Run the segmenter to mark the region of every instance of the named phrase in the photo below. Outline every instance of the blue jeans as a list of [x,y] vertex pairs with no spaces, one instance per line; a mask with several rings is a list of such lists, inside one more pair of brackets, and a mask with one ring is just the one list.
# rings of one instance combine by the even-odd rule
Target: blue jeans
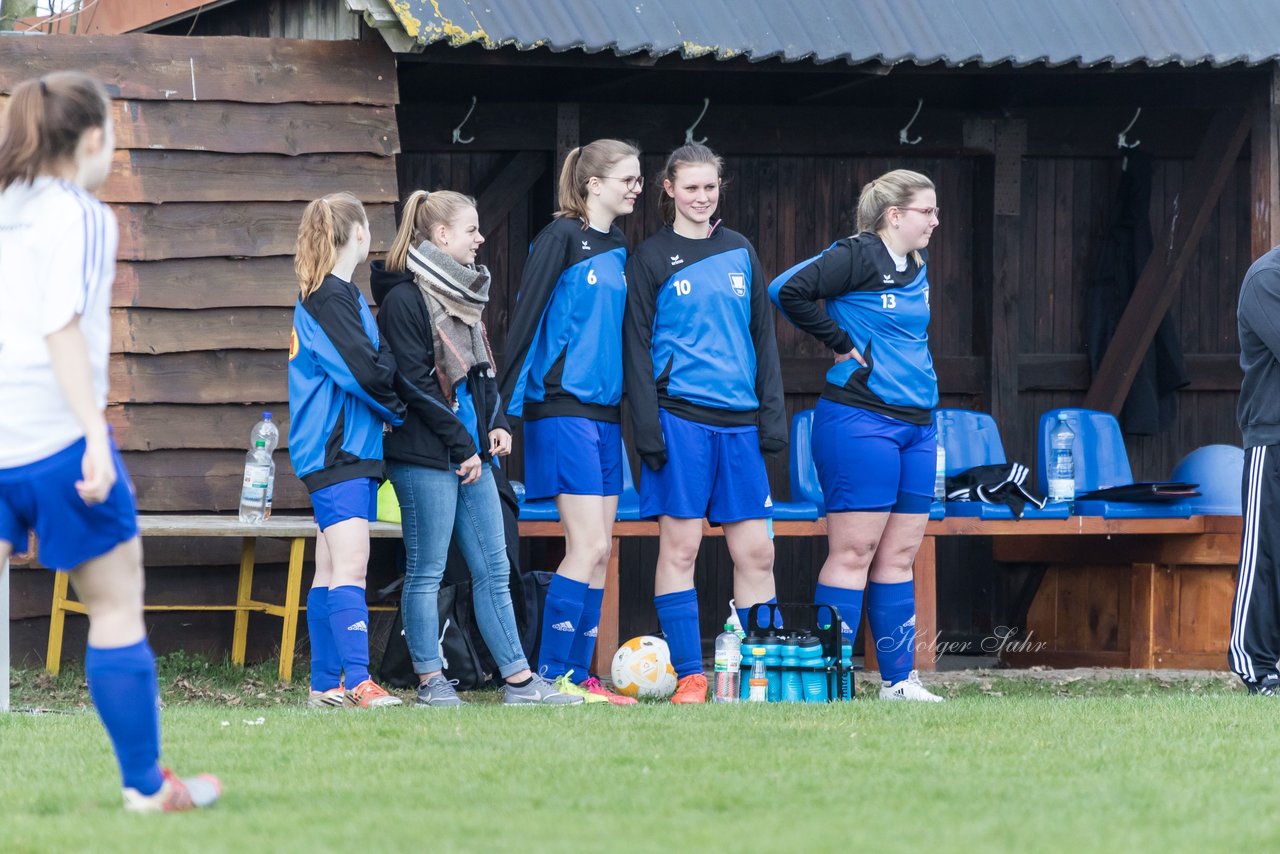
[[415,672],[423,674],[442,670],[439,642],[438,595],[452,538],[456,537],[472,576],[473,608],[478,627],[504,678],[528,668],[518,635],[509,586],[510,571],[500,499],[491,471],[486,464],[477,482],[464,486],[455,471],[391,462],[388,471],[401,506],[403,535],[407,556],[406,577],[402,593],[404,630]]

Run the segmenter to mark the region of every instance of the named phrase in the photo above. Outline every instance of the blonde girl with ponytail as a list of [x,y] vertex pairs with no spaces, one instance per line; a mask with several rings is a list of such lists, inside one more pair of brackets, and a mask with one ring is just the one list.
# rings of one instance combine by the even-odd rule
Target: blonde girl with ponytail
[[927,247],[940,219],[935,187],[927,176],[910,170],[893,170],[864,185],[857,206],[857,235],[838,241],[820,255],[787,271],[771,285],[771,294],[792,322],[831,348],[834,361],[813,418],[813,452],[826,507],[830,550],[819,577],[814,601],[837,606],[844,619],[843,634],[849,643],[856,634],[865,596],[869,626],[881,668],[882,699],[933,702],[942,700],[921,685],[914,664],[916,638],[912,565],[924,533],[933,494],[936,460],[936,437],[932,412],[938,401],[937,381],[928,346],[930,307]]
[[294,470],[309,491],[318,528],[315,577],[306,603],[312,653],[310,706],[319,707],[381,707],[402,704],[372,679],[369,672],[368,619],[365,582],[369,552],[369,522],[376,518],[376,492],[383,475],[383,427],[402,424],[406,405],[394,393],[395,363],[364,298],[352,281],[356,266],[367,258],[372,238],[363,206],[352,194],[341,191],[308,203],[299,226],[295,263],[300,293],[295,307],[288,370],[290,414],[289,452]]
[[454,191],[416,191],[405,199],[400,226],[385,263],[373,262],[370,284],[379,306],[378,327],[394,352],[398,367],[397,386],[408,405],[405,424],[388,435],[386,446],[389,474],[400,503],[407,562],[402,598],[405,634],[414,670],[418,676],[417,705],[427,707],[449,707],[463,704],[445,673],[439,640],[438,595],[451,543],[456,540],[471,573],[473,606],[477,624],[503,680],[504,704],[577,704],[581,698],[567,696],[531,671],[520,642],[509,585],[511,570],[506,548],[505,523],[493,464],[511,451],[511,437],[498,393],[493,356],[481,315],[489,299],[489,270],[475,262],[483,240],[474,199]]
[[544,611],[537,666],[564,691],[594,703],[630,704],[635,701],[609,690],[589,669],[595,648],[611,542],[626,461],[622,451],[620,413],[622,390],[622,321],[625,308],[627,245],[616,220],[632,212],[643,185],[638,150],[629,143],[603,138],[568,153],[559,180],[559,211],[532,243],[507,338],[501,387],[510,417],[523,419],[526,499],[553,499],[566,532],[566,554],[551,582]]

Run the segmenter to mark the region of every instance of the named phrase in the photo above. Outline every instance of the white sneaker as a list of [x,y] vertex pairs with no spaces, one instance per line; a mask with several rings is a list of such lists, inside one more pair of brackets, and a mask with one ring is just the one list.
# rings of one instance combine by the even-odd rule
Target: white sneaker
[[907,678],[893,684],[883,681],[879,696],[883,700],[917,701],[924,702],[944,702],[943,698],[928,691],[919,680],[918,671],[912,669]]

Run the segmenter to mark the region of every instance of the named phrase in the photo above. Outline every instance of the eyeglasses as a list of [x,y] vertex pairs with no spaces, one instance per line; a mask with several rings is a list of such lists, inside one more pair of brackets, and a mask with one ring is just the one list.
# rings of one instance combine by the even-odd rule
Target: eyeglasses
[[923,208],[917,207],[903,206],[899,209],[918,212],[923,214],[929,218],[934,218],[939,216],[940,212],[940,207],[927,207]]
[[623,182],[625,188],[629,191],[633,191],[640,190],[643,186],[644,180],[643,176],[630,176],[626,177],[606,176],[599,176],[603,179],[608,180],[618,180]]

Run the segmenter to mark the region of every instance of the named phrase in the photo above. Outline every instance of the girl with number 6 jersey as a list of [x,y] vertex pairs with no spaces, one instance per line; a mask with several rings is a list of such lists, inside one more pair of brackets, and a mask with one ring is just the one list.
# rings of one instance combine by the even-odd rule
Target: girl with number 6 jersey
[[734,566],[734,595],[744,626],[750,605],[774,601],[773,546],[768,526],[773,507],[763,456],[786,448],[786,423],[773,317],[757,253],[745,237],[712,221],[722,185],[722,159],[704,145],[688,144],[672,152],[663,171],[663,211],[668,225],[639,246],[627,264],[628,295],[624,329],[625,383],[637,448],[641,459],[641,516],[659,519],[660,541],[655,583],[655,603],[679,681],[673,703],[705,703],[708,682],[703,674],[694,566],[701,540],[703,519],[722,525]]
[[622,322],[627,287],[624,272],[627,256],[625,240],[615,221],[632,211],[643,184],[637,148],[625,142],[603,138],[570,152],[561,171],[557,218],[534,239],[524,272],[507,342],[501,388],[509,403],[507,415],[524,421],[526,498],[554,498],[566,535],[566,554],[547,592],[538,657],[539,669],[564,692],[597,703],[632,704],[634,700],[609,691],[588,669],[595,648],[614,521],[623,480],[620,405],[622,394]]

